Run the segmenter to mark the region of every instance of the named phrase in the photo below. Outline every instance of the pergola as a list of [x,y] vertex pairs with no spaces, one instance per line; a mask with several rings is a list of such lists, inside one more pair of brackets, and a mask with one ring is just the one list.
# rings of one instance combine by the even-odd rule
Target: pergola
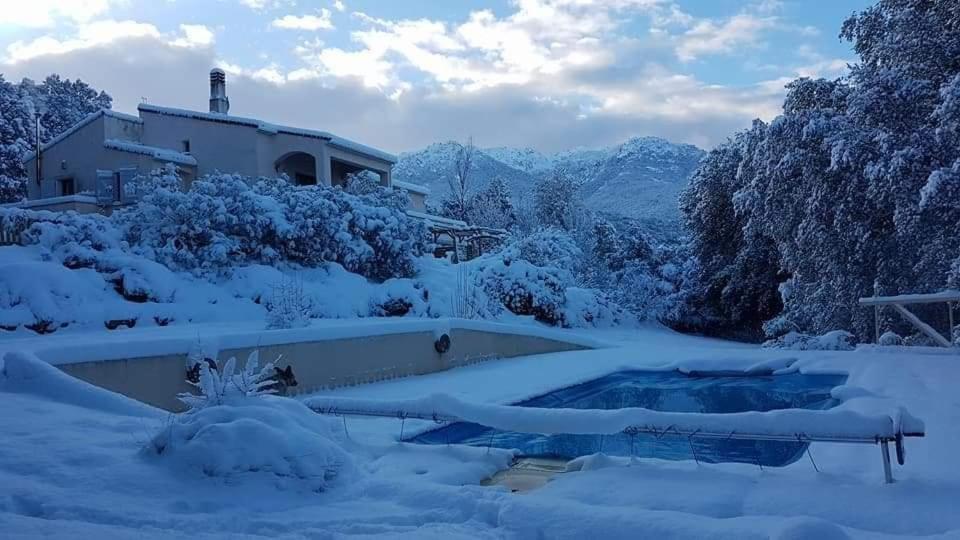
[[[954,326],[953,309],[953,304],[960,301],[960,291],[952,290],[947,290],[936,293],[922,294],[909,294],[893,296],[879,296],[860,298],[858,304],[866,306],[874,306],[875,314],[875,335],[876,341],[879,345],[880,331],[879,311],[882,306],[891,306],[916,328],[944,347],[952,347],[952,334]],[[934,303],[946,303],[949,316],[949,323],[948,338],[944,336],[931,326],[923,321],[904,306],[914,304],[931,304]]]

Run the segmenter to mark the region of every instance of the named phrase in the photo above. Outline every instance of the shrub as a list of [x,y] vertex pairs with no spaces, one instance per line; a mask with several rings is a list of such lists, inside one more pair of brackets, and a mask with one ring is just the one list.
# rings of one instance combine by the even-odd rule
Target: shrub
[[497,300],[508,310],[516,315],[533,316],[536,320],[553,325],[560,325],[563,321],[561,308],[565,301],[565,293],[568,275],[556,268],[542,268],[524,260],[492,260],[479,271],[478,278],[487,295]]
[[413,260],[427,249],[426,234],[423,224],[408,217],[401,207],[400,195],[381,190],[369,195],[359,196],[323,186],[295,186],[282,179],[261,178],[256,180],[238,175],[214,174],[194,181],[187,192],[179,190],[174,171],[164,168],[139,181],[146,184],[140,204],[119,212],[116,219],[130,243],[155,260],[168,266],[198,273],[220,273],[237,264],[272,264],[280,260],[314,267],[326,262],[337,262],[350,271],[375,280],[411,276],[414,272]]
[[304,293],[302,280],[284,277],[281,282],[274,285],[272,296],[266,305],[267,315],[267,329],[278,329],[301,328],[309,325],[311,310],[311,302]]
[[536,266],[543,267],[555,267],[572,275],[567,281],[572,281],[572,276],[576,274],[583,254],[570,235],[558,229],[546,229],[534,233],[509,245],[503,252],[504,258],[525,260]]
[[856,337],[849,332],[842,330],[835,330],[819,336],[813,336],[792,331],[776,339],[765,342],[762,346],[770,348],[779,348],[795,350],[853,350],[857,342]]

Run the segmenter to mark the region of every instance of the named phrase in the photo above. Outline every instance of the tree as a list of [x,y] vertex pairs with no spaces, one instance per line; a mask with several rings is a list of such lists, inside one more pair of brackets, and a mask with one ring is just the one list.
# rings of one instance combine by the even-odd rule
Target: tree
[[575,230],[582,216],[582,209],[577,194],[577,188],[572,180],[562,173],[556,172],[537,183],[534,194],[534,210],[540,227],[555,227],[569,232]]
[[112,105],[112,97],[103,91],[98,91],[81,80],[62,79],[58,74],[51,74],[39,85],[26,78],[19,84],[22,94],[29,99],[34,113],[40,115],[41,129],[41,141],[46,142],[67,130],[85,117],[102,109],[110,109]]
[[597,263],[608,269],[617,269],[618,266],[622,266],[618,260],[621,249],[618,232],[610,222],[602,218],[598,218],[594,224],[594,234],[595,240],[593,254]]
[[468,205],[469,211],[468,222],[478,226],[503,229],[512,229],[517,220],[510,191],[505,182],[500,177],[495,177],[485,188],[472,197]]
[[75,81],[65,80],[55,74],[48,77],[39,86],[27,78],[17,85],[6,82],[0,75],[0,203],[18,201],[26,195],[26,183],[27,172],[23,166],[23,156],[34,150],[36,143],[35,121],[40,116],[40,143],[46,143],[74,125],[88,115],[102,108],[110,108],[113,99],[103,91],[98,92],[80,80]]
[[917,0],[881,0],[873,6],[846,19],[840,36],[852,42],[861,59],[846,78],[832,81],[801,78],[788,85],[783,114],[767,125],[758,123],[707,155],[680,201],[699,270],[689,298],[712,328],[764,328],[775,333],[786,327],[816,333],[845,328],[865,338],[872,333],[872,313],[857,306],[858,296],[936,291],[948,285],[960,257],[960,236],[955,233],[960,217],[960,122],[960,3]]
[[22,159],[23,155],[29,152],[33,143],[31,115],[26,103],[18,88],[4,80],[0,74],[0,203],[14,202],[23,198],[26,193],[25,185],[26,175]]
[[469,221],[469,206],[472,181],[472,173],[475,150],[472,137],[470,137],[465,144],[457,146],[452,164],[452,176],[448,178],[449,193],[442,203],[442,212],[444,216],[463,221]]

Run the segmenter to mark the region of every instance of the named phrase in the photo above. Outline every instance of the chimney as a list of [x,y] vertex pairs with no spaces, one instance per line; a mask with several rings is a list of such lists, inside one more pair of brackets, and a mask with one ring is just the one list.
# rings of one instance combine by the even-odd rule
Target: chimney
[[226,81],[225,72],[219,68],[215,68],[210,71],[210,93],[209,108],[211,113],[227,114],[229,109],[229,101],[226,95]]

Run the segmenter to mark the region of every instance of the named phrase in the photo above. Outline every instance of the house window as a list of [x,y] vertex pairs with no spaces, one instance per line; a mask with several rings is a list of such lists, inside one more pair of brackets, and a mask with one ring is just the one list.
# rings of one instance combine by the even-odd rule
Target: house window
[[191,146],[189,138],[184,140],[182,140],[182,152],[185,153],[190,153],[191,151]]
[[64,178],[59,180],[60,186],[60,195],[62,196],[75,195],[75,183],[73,178]]

